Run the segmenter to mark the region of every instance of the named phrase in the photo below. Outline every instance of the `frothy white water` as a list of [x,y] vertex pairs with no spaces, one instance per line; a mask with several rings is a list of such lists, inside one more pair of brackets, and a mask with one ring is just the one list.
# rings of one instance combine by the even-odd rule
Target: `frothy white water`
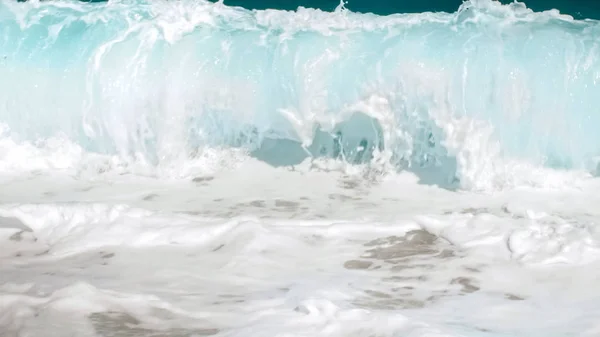
[[0,234],[2,242],[0,272],[0,327],[11,336],[71,335],[88,336],[276,336],[565,336],[569,335],[594,336],[597,331],[600,293],[597,283],[600,260],[600,234],[597,229],[598,181],[589,180],[584,187],[555,190],[526,188],[487,195],[451,191],[417,184],[416,177],[406,174],[374,180],[334,172],[269,169],[266,164],[248,162],[239,170],[201,177],[193,182],[171,182],[125,176],[111,182],[79,180],[66,176],[38,176],[3,182],[2,190],[15,192],[0,195]]

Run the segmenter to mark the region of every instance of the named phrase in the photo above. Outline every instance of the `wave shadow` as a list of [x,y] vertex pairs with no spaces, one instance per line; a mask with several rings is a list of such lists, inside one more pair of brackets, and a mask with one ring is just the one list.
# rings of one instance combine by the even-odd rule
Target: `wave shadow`
[[[259,147],[251,152],[251,156],[275,167],[281,167],[298,165],[308,158],[328,158],[340,160],[353,165],[365,164],[369,165],[373,161],[375,150],[382,151],[386,148],[383,137],[383,130],[379,121],[361,112],[357,112],[348,119],[336,125],[330,133],[320,128],[316,129],[310,146],[304,148],[301,142],[289,139],[264,138]],[[434,140],[433,131],[429,130],[422,130],[420,138],[416,136],[416,141],[419,145],[412,158],[400,158],[396,156],[392,160],[397,171],[407,171],[417,175],[420,184],[437,186],[445,189],[454,190],[458,188],[459,182],[456,177],[457,165],[455,158],[444,154],[440,155],[440,144]]]

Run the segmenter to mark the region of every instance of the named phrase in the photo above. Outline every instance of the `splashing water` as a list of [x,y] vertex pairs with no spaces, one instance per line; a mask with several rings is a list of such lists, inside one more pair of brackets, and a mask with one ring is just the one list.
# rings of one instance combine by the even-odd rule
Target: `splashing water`
[[[600,148],[596,129],[600,116],[596,111],[600,90],[596,83],[600,75],[598,41],[599,25],[595,20],[577,21],[553,11],[535,14],[520,3],[505,5],[489,1],[466,1],[455,14],[433,13],[381,16],[348,12],[342,1],[334,13],[302,8],[293,13],[275,10],[253,11],[200,1],[128,1],[88,4],[65,1],[21,4],[4,0],[0,5],[1,92],[0,121],[5,125],[3,136],[19,144],[34,144],[55,138],[70,142],[81,153],[110,155],[125,163],[167,168],[176,175],[185,176],[187,171],[176,172],[209,148],[240,148],[273,164],[296,164],[306,157],[337,157],[341,151],[348,162],[385,162],[396,170],[427,171],[448,180],[458,179],[463,188],[490,188],[533,180],[526,172],[549,168],[595,172]],[[81,165],[79,158],[68,165]]]

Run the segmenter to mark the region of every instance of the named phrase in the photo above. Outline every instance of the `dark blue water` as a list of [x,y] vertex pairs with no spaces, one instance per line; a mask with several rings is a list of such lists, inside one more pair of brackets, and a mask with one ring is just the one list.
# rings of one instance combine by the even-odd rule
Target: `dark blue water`
[[[461,0],[349,0],[345,7],[355,12],[360,12],[365,13],[369,12],[382,15],[398,13],[414,13],[431,11],[434,12],[452,12],[456,11],[462,2]],[[583,19],[587,18],[596,19],[600,19],[600,1],[596,0],[529,0],[524,3],[535,11],[541,11],[553,9],[558,9],[561,13],[570,15],[577,19]],[[251,9],[265,9],[270,8],[274,9],[295,10],[300,6],[331,11],[339,5],[340,1],[336,0],[224,0],[225,4],[232,6],[239,6]],[[502,0],[501,2],[505,4],[513,2],[508,0]]]

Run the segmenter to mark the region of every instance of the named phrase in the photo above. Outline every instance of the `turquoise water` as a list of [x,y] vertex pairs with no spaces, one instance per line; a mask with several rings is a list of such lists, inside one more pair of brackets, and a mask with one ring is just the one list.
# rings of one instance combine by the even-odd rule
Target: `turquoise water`
[[[0,122],[14,141],[40,143],[60,136],[91,153],[115,154],[123,158],[141,158],[156,165],[209,148],[239,147],[274,165],[296,164],[307,156],[339,157],[356,164],[383,159],[399,170],[408,167],[440,167],[444,174],[461,176],[462,170],[501,160],[517,160],[552,168],[596,170],[600,149],[600,111],[599,23],[594,20],[579,20],[553,12],[536,12],[521,3],[505,5],[486,0],[469,1],[449,12],[384,15],[357,13],[341,6],[332,12],[302,8],[296,11],[253,10],[201,1],[125,1],[90,3],[71,1],[24,3],[4,0],[0,2],[0,89],[4,93],[0,106]],[[386,12],[380,7],[368,7],[373,11]],[[406,13],[418,7],[401,7]]]

